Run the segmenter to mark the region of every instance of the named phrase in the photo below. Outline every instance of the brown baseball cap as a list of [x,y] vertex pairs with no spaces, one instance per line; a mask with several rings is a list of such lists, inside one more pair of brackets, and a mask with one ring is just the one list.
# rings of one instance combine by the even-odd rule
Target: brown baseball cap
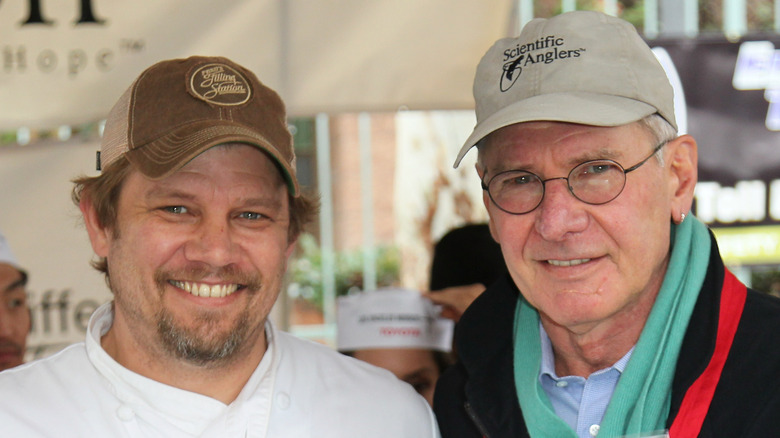
[[469,150],[493,131],[512,124],[533,121],[556,121],[598,126],[619,126],[637,121],[656,112],[677,129],[674,111],[674,92],[665,71],[648,45],[628,21],[594,11],[573,11],[546,19],[538,18],[530,21],[516,38],[504,38],[497,41],[485,54],[478,65],[473,88],[476,106],[477,125],[462,147],[454,164],[456,168]]
[[268,154],[278,163],[291,195],[299,196],[299,189],[295,169],[295,157],[291,133],[288,128],[284,103],[275,91],[262,84],[254,73],[226,58],[193,56],[185,59],[166,60],[155,64],[144,71],[118,100],[107,116],[98,162],[102,170],[123,155],[144,175],[153,179],[165,178],[178,170],[195,157],[212,147],[227,143],[241,143],[255,146]]

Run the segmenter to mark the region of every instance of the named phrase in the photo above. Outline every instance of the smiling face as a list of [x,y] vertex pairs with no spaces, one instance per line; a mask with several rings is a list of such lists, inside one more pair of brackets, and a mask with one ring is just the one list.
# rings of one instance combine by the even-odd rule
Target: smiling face
[[[544,198],[538,208],[526,214],[512,215],[498,209],[484,192],[484,201],[490,216],[491,231],[500,244],[511,275],[523,295],[540,313],[543,323],[561,327],[577,333],[586,332],[600,324],[610,322],[616,327],[644,322],[663,281],[669,257],[670,218],[688,211],[693,188],[679,182],[692,180],[690,175],[678,175],[679,161],[677,155],[686,148],[678,138],[664,146],[664,156],[669,158],[664,167],[654,158],[626,176],[625,188],[617,198],[603,205],[590,205],[578,200],[568,191],[565,180],[558,179],[546,182]],[[544,179],[568,176],[572,168],[585,161],[597,159],[612,159],[627,169],[644,159],[656,144],[652,135],[638,123],[608,128],[553,122],[529,122],[508,126],[490,134],[480,152],[478,170],[483,181],[502,171],[516,169],[529,171]]]
[[31,320],[27,302],[25,287],[27,277],[14,267],[5,263],[0,263],[0,371],[23,364],[27,336],[30,329]]
[[260,357],[265,350],[264,323],[280,291],[292,242],[288,241],[289,216],[287,192],[282,177],[271,159],[254,147],[242,145],[212,147],[171,176],[154,182],[133,170],[124,183],[118,204],[116,230],[100,227],[88,202],[81,202],[85,220],[96,255],[107,258],[111,288],[115,296],[115,319],[107,337],[117,342],[109,351],[135,349],[151,358],[163,357],[197,366],[213,367],[233,362],[250,354]]

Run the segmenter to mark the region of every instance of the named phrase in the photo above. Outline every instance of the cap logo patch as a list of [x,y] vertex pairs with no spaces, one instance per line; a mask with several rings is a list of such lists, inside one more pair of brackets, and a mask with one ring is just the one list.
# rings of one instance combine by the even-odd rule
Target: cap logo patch
[[565,39],[561,37],[557,37],[553,35],[548,35],[538,39],[535,41],[523,44],[519,43],[503,51],[503,62],[499,87],[502,92],[506,92],[514,85],[521,74],[524,67],[537,64],[550,64],[558,60],[580,57],[585,48],[571,49],[564,49]]
[[251,96],[251,90],[249,86],[249,82],[237,71],[229,66],[224,64],[215,63],[202,66],[193,71],[191,75],[189,84],[192,94],[204,101],[215,105],[228,106],[240,105],[246,103]]

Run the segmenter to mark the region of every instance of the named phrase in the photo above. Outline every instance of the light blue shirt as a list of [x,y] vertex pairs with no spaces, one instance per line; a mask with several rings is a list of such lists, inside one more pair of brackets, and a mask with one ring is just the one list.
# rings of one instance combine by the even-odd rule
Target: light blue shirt
[[618,381],[633,352],[633,348],[612,366],[592,373],[587,379],[579,376],[572,376],[558,377],[555,371],[553,350],[550,340],[545,330],[540,323],[541,351],[541,368],[539,378],[540,382],[550,401],[557,415],[567,423],[576,433],[579,438],[591,438],[597,435],[599,426]]

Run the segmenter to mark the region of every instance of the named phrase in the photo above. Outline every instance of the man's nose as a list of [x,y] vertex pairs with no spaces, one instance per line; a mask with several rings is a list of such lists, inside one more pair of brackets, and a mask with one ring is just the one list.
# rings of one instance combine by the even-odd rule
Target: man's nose
[[219,267],[226,266],[235,262],[236,244],[229,221],[212,218],[205,218],[197,227],[185,249],[185,255],[187,259],[194,261],[202,262],[213,267]]
[[588,221],[587,214],[585,210],[586,204],[575,197],[569,189],[568,180],[563,177],[549,179],[545,181],[544,197],[536,212],[535,229],[545,240],[554,241],[562,240],[569,233],[582,232],[587,226]]

